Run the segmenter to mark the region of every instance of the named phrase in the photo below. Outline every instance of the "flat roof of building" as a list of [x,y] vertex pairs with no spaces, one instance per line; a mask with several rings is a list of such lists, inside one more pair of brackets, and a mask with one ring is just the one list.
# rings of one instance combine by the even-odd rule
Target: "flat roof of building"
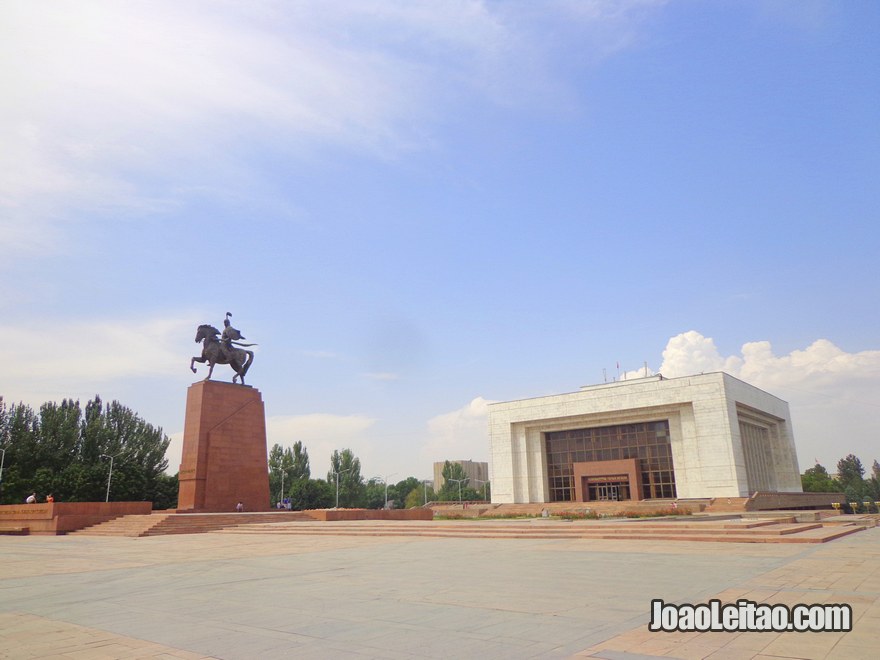
[[737,381],[753,389],[761,392],[780,401],[785,402],[783,399],[724,371],[718,371],[668,378],[659,373],[645,377],[581,386],[578,391],[543,395],[532,397],[526,397],[504,401],[500,401],[488,404],[490,406],[496,406],[525,401],[535,400],[552,397],[617,388],[631,387],[653,382],[657,383],[664,382],[674,383],[681,380],[708,377],[715,377],[719,376]]

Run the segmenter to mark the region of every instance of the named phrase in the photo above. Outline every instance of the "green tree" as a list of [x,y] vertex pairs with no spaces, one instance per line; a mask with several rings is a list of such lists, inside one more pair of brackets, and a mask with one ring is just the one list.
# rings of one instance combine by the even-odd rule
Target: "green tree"
[[437,499],[441,501],[450,501],[467,500],[465,489],[467,489],[469,483],[469,479],[460,463],[445,461],[442,473],[444,481],[443,485],[437,495]]
[[410,476],[405,479],[398,482],[392,487],[389,488],[389,499],[394,500],[395,508],[401,508],[405,507],[405,501],[409,493],[414,489],[420,486],[422,482],[415,477]]
[[873,462],[871,477],[866,479],[867,495],[875,502],[880,501],[880,463],[875,459]]
[[365,485],[361,473],[360,461],[354,455],[350,449],[343,449],[342,451],[336,450],[331,454],[330,469],[327,476],[328,483],[334,484],[334,490],[338,482],[339,506],[345,508],[363,507],[365,503]]
[[281,446],[282,445],[275,443],[270,450],[268,458],[270,502],[273,503],[283,498],[282,481],[285,486],[290,484],[289,471],[292,465],[292,455]]
[[105,405],[97,395],[82,408],[79,402],[65,399],[59,404],[50,402],[42,405],[38,414],[24,404],[8,407],[0,396],[0,444],[6,451],[5,462],[9,469],[4,469],[0,501],[7,503],[22,501],[31,492],[36,491],[41,499],[51,492],[58,501],[100,501],[104,499],[109,471],[109,457],[113,457],[114,465],[110,494],[110,500],[145,500],[156,501],[167,465],[165,454],[170,441],[161,430],[147,423],[131,410],[115,401]]
[[867,488],[863,478],[865,471],[864,467],[859,459],[853,453],[838,461],[837,468],[838,470],[837,479],[848,498],[856,498],[848,501],[861,501],[866,492]]
[[301,441],[296,441],[292,447],[292,465],[290,471],[290,478],[294,480],[310,478],[310,471],[309,458],[307,450],[303,445]]
[[333,506],[335,499],[335,482],[331,484],[323,480],[303,479],[297,479],[292,482],[288,495],[291,500],[292,509],[297,510],[325,509]]
[[430,502],[435,500],[436,496],[432,488],[427,488],[422,484],[412,489],[405,497],[405,508],[412,508],[424,505],[426,501]]
[[275,443],[270,450],[268,458],[270,493],[270,501],[274,502],[283,499],[291,484],[296,480],[309,479],[310,472],[308,452],[299,440],[290,448],[284,448],[279,444]]
[[379,509],[383,508],[385,503],[386,487],[385,483],[381,479],[373,478],[366,482],[363,506],[369,509]]
[[158,510],[171,509],[176,509],[178,504],[179,482],[179,474],[172,475],[162,474],[157,480],[153,504],[153,508]]
[[841,490],[839,483],[832,479],[824,466],[817,463],[814,467],[807,469],[801,477],[803,492],[837,492]]

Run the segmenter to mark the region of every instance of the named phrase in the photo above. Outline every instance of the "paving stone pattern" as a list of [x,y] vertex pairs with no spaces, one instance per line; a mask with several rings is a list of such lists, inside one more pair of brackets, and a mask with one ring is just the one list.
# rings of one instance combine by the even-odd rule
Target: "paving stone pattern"
[[[822,545],[733,544],[652,541],[637,543],[613,540],[323,536],[214,533],[140,538],[94,537],[0,537],[0,657],[17,658],[415,658],[552,658],[577,656],[623,660],[650,657],[699,658],[874,658],[880,639],[880,529],[875,528]],[[856,613],[855,629],[849,634],[707,634],[649,633],[646,627],[652,597],[672,602],[703,602],[714,596],[732,600],[742,595],[763,602],[851,602]]]

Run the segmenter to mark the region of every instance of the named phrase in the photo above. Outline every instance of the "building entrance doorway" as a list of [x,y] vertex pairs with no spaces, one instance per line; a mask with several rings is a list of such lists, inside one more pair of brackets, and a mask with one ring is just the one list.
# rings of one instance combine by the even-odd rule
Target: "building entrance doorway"
[[615,484],[608,484],[606,485],[597,485],[597,500],[602,501],[617,501],[620,499],[619,494],[619,487]]
[[587,499],[591,501],[618,501],[631,499],[629,480],[625,477],[612,480],[597,478],[590,478],[587,484]]

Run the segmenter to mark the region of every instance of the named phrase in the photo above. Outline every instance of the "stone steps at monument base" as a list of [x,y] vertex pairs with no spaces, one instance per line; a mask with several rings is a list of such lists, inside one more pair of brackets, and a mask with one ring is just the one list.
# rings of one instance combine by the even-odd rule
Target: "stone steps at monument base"
[[799,533],[824,527],[821,523],[782,523],[769,521],[763,522],[720,523],[660,522],[625,521],[611,522],[595,521],[570,523],[559,521],[539,524],[509,524],[429,523],[422,525],[415,523],[352,526],[349,522],[329,522],[307,525],[300,523],[289,526],[285,523],[252,524],[240,525],[237,529],[269,532],[287,530],[304,534],[309,530],[321,531],[336,530],[351,532],[377,529],[381,531],[410,533],[435,532],[473,533],[478,535],[483,533],[504,534],[554,534],[587,533],[609,530],[616,533],[658,532],[664,533],[685,531],[696,534],[716,534],[720,532],[732,535],[785,535]]
[[120,516],[104,522],[95,524],[76,531],[69,532],[67,536],[115,536],[136,537],[144,535],[146,531],[159,524],[169,516],[174,514],[166,512],[154,512],[150,514],[133,514]]
[[581,524],[564,523],[541,525],[458,524],[446,525],[427,524],[387,525],[363,525],[324,523],[318,524],[290,524],[246,525],[223,530],[219,533],[286,535],[402,536],[448,538],[562,539],[672,540],[753,543],[822,543],[866,529],[864,525],[778,524],[773,528],[769,525],[758,528],[750,527],[735,529],[725,526],[700,529],[693,526],[677,527],[673,524],[649,526],[637,523],[597,524],[588,522]]
[[69,535],[138,537],[174,534],[189,534],[215,531],[245,523],[273,522],[297,520],[312,520],[308,516],[299,512],[281,511],[267,512],[217,514],[213,513],[200,514],[194,513],[156,512],[146,515],[128,515],[70,533]]
[[16,535],[29,535],[30,528],[26,526],[5,526],[0,528],[0,535],[7,535],[11,536]]
[[160,524],[147,531],[143,536],[201,533],[220,530],[245,524],[277,522],[287,522],[301,520],[313,520],[301,512],[281,511],[271,512],[240,513],[218,514],[214,513],[206,514],[191,513],[171,515]]

